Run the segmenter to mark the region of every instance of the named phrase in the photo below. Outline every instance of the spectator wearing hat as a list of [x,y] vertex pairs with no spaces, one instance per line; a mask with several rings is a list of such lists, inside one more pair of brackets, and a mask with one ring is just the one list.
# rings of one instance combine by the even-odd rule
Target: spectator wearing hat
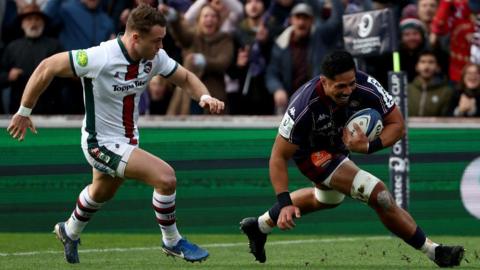
[[[63,50],[57,40],[49,37],[44,36],[44,30],[47,19],[45,15],[36,4],[27,4],[21,10],[18,16],[18,19],[24,32],[24,36],[8,44],[2,57],[0,67],[0,84],[4,86],[8,85],[11,89],[8,112],[11,114],[15,113],[20,103],[20,100],[28,79],[40,62],[44,59]],[[40,98],[35,109],[38,114],[51,114],[60,113],[59,108],[59,81],[51,85],[46,91],[45,95]]]
[[400,39],[401,37],[399,50],[400,56],[400,61],[402,70],[406,72],[408,78],[408,82],[412,82],[416,75],[415,67],[417,63],[420,52],[426,48],[426,28],[422,21],[416,18],[405,18],[400,21],[399,27],[401,32]]
[[291,26],[284,30],[274,43],[266,75],[266,82],[268,90],[273,94],[276,114],[283,114],[289,99],[293,92],[314,76],[321,73],[320,67],[324,56],[329,50],[333,49],[337,40],[333,38],[342,28],[342,24],[343,6],[340,0],[334,0],[332,13],[326,21],[315,20],[313,9],[308,4],[302,3],[298,4],[292,9],[290,18]]

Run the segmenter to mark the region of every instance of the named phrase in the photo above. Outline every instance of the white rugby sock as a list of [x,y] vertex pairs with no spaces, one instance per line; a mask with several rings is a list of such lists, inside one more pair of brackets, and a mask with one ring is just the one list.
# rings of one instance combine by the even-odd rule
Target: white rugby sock
[[259,216],[258,220],[258,224],[259,228],[262,233],[269,234],[273,229],[274,228],[270,226],[267,221],[269,220],[271,222],[272,219],[270,218],[269,213],[268,211],[263,214],[264,215]]
[[427,257],[434,261],[435,257],[435,248],[440,245],[436,243],[435,243],[428,238],[426,238],[426,240],[422,247],[420,249],[423,253],[427,255]]
[[81,192],[78,198],[75,209],[66,223],[65,229],[67,236],[73,240],[77,240],[94,213],[100,209],[104,203],[99,203],[94,201],[89,195],[88,190],[90,185],[87,185]]
[[167,246],[171,247],[176,245],[181,238],[176,225],[175,204],[176,192],[171,195],[162,195],[158,193],[154,190],[153,195],[152,201],[155,212],[156,217],[162,233],[162,237],[163,243]]

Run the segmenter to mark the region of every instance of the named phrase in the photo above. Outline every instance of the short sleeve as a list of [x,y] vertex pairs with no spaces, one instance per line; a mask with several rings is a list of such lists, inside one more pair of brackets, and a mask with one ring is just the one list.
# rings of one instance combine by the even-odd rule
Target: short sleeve
[[394,99],[390,93],[384,89],[382,85],[374,78],[368,75],[367,81],[369,90],[370,89],[374,91],[367,91],[365,92],[370,93],[369,97],[370,101],[370,106],[375,109],[382,114],[382,116],[386,115],[392,111],[395,106],[395,102]]
[[176,70],[178,68],[178,64],[176,61],[169,57],[165,50],[161,49],[157,54],[158,68],[157,74],[158,74],[164,77],[168,77],[172,75]]
[[97,46],[88,49],[84,49],[76,50],[69,51],[69,57],[71,66],[73,71],[76,76],[81,77],[87,77],[91,78],[97,76],[98,74],[105,64],[107,57],[105,50],[101,46]]
[[289,106],[279,126],[278,133],[283,137],[289,142],[293,144],[299,145],[303,143],[308,136],[309,132],[309,127],[312,127],[308,117],[309,113],[307,113],[308,109],[307,108],[297,107],[298,103],[295,99]]

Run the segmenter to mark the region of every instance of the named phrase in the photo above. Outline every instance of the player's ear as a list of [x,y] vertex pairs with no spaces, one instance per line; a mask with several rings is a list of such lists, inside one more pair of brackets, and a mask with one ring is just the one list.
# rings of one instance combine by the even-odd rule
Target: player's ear
[[320,80],[322,84],[323,87],[325,87],[327,82],[327,78],[325,76],[321,75],[320,76]]
[[135,42],[139,42],[138,41],[140,37],[140,34],[137,32],[133,32],[132,37],[132,38]]

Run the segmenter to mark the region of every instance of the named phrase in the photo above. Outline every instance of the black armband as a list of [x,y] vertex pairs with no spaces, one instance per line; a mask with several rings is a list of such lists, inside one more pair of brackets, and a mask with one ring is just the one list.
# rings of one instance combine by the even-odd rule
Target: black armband
[[383,144],[380,137],[379,137],[374,140],[370,142],[369,141],[368,154],[370,154],[376,152],[384,148]]
[[277,197],[278,202],[280,206],[280,208],[282,208],[286,206],[293,205],[290,195],[291,194],[287,191],[283,192],[282,192],[276,195]]

